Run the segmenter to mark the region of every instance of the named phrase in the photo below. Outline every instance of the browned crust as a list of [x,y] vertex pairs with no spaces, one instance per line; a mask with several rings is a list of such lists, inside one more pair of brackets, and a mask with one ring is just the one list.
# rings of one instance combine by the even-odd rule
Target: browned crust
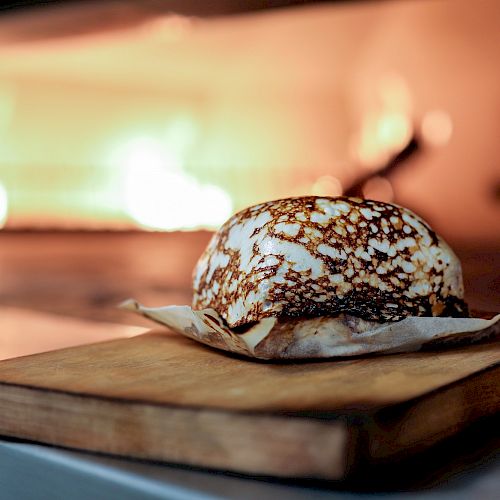
[[[228,322],[231,328],[269,316],[302,317],[335,316],[343,312],[368,320],[383,321],[397,321],[408,316],[444,316],[465,317],[469,311],[460,293],[453,293],[445,279],[446,268],[449,264],[422,269],[429,284],[429,293],[408,296],[406,292],[415,281],[415,273],[404,272],[400,265],[394,264],[395,257],[409,262],[418,251],[432,249],[443,250],[445,244],[427,224],[408,210],[391,204],[376,201],[342,197],[332,198],[311,196],[278,200],[247,208],[233,216],[217,233],[202,257],[195,272],[199,275],[195,281],[193,303],[194,309],[213,308],[227,321],[231,302],[236,296],[247,297],[258,289],[260,284],[273,278],[286,258],[278,253],[271,265],[261,265],[256,273],[241,271],[241,251],[237,248],[232,248],[227,244],[233,228],[268,212],[271,219],[248,235],[248,241],[253,241],[252,255],[259,257],[259,233],[264,232],[275,240],[301,244],[315,259],[320,259],[328,272],[312,280],[305,272],[288,267],[283,277],[284,283],[274,283],[269,292],[268,301],[283,304],[280,310],[266,310],[261,300],[252,303],[246,315],[237,321]],[[322,212],[318,200],[334,203],[345,203],[350,209],[334,217],[331,224],[319,224],[311,220],[312,214]],[[378,236],[394,248],[398,247],[396,255],[370,247],[369,242]],[[318,241],[327,243],[337,252],[344,252],[346,258],[336,258],[319,252]],[[227,265],[220,265],[210,272],[210,259],[217,254],[227,257]],[[280,223],[301,225],[295,234],[288,234],[277,229]],[[354,255],[360,248],[371,251],[368,258],[359,258]],[[342,275],[343,284],[332,283],[331,275]],[[229,291],[232,280],[238,280],[237,290]],[[404,217],[415,221],[415,227],[405,222]],[[404,238],[415,243],[400,246]],[[318,231],[317,237],[311,237],[311,231]],[[368,281],[367,276],[374,276],[376,280]],[[217,290],[210,294],[207,290]]]

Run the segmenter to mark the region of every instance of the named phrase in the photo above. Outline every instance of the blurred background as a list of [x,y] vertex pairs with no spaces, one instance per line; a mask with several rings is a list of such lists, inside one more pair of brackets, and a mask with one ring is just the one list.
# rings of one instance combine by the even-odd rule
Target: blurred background
[[474,307],[500,310],[500,64],[500,2],[492,0],[286,2],[282,1],[156,1],[15,2],[0,12],[0,222],[0,302],[4,304],[82,316],[122,320],[114,304],[130,295],[156,305],[189,301],[190,271],[213,230],[235,211],[260,201],[287,196],[353,194],[401,204],[416,211],[453,245],[463,262],[469,299]]

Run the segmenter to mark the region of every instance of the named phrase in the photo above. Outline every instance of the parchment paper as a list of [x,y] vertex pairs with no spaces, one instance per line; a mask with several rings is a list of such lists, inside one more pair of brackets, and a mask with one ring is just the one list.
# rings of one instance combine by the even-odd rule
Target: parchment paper
[[415,351],[427,344],[435,344],[463,342],[472,343],[488,337],[500,337],[500,313],[491,319],[477,318],[409,317],[398,322],[382,323],[365,321],[355,317],[342,314],[335,318],[323,317],[299,320],[293,319],[265,318],[244,332],[229,329],[217,312],[211,309],[196,311],[188,306],[169,306],[153,308],[146,307],[131,298],[120,305],[122,309],[134,311],[183,335],[213,347],[259,359],[298,359],[340,357],[385,352],[404,352]]

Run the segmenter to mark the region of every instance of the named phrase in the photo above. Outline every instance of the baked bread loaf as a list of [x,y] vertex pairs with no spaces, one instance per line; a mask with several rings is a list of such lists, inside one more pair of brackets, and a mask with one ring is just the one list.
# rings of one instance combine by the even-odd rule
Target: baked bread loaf
[[406,208],[382,202],[342,197],[333,198],[308,196],[271,201],[248,208],[232,216],[214,236],[195,267],[193,282],[193,310],[213,308],[231,328],[249,326],[269,316],[292,318],[335,317],[342,313],[370,321],[384,322],[397,321],[409,316],[467,316],[467,307],[463,299],[463,282],[460,262],[448,245],[422,219]]

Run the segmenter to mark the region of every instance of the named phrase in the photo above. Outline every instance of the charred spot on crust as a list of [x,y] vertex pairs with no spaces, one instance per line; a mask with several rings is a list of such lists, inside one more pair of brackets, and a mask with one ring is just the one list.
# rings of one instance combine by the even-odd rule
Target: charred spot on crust
[[216,234],[195,268],[193,305],[195,309],[214,308],[232,328],[254,323],[265,317],[303,317],[334,316],[344,312],[366,320],[396,321],[408,316],[466,316],[468,312],[463,297],[463,289],[460,265],[455,255],[424,221],[407,209],[382,202],[342,197],[333,198],[309,196],[272,201],[243,210],[229,219]]
[[247,323],[231,328],[234,333],[241,334],[247,333],[250,330],[256,325],[258,324],[258,321],[255,321]]
[[[394,301],[394,297],[390,294],[380,292],[370,297],[364,296],[358,296],[354,294],[347,298],[322,305],[310,300],[299,300],[293,304],[287,304],[278,316],[290,318],[309,318],[325,316],[335,317],[342,313],[348,314],[369,321],[387,322],[398,321],[409,316],[433,316],[432,305],[425,296],[410,306],[403,305]],[[463,300],[452,297],[445,300],[444,308],[438,316],[449,317],[468,317],[468,307]]]
[[450,296],[444,300],[444,308],[440,316],[447,317],[455,317],[459,318],[464,317],[470,317],[469,307],[465,301],[456,297]]

